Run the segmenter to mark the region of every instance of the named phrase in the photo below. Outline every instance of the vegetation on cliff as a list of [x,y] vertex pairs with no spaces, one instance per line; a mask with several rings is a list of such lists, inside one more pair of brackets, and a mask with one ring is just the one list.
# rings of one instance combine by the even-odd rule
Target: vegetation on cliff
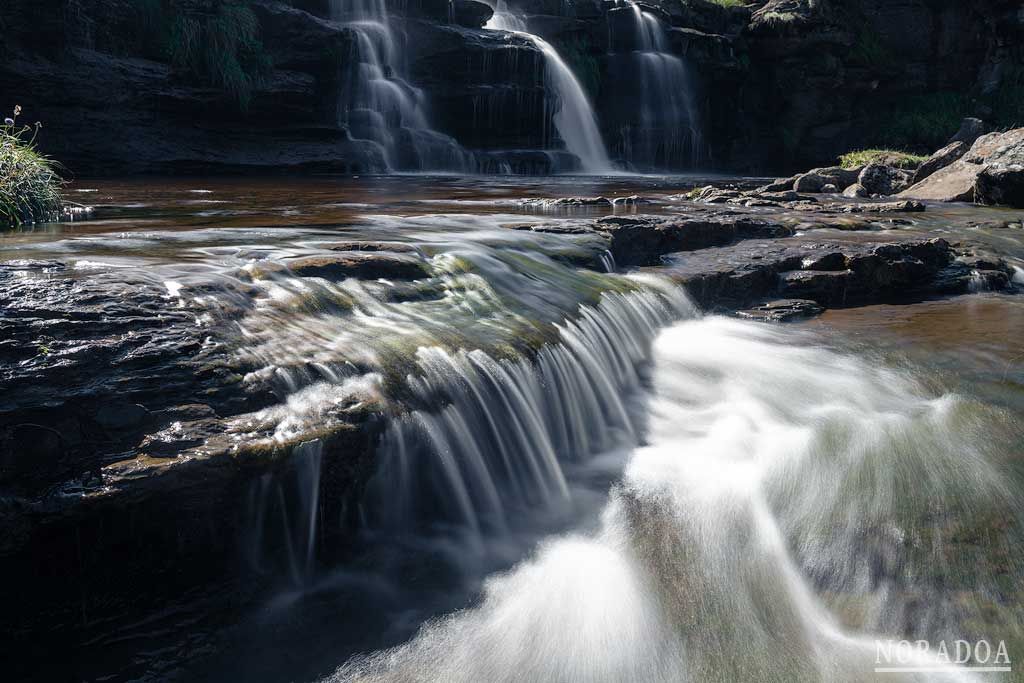
[[213,10],[198,12],[190,9],[186,0],[144,0],[140,4],[140,18],[147,43],[155,53],[150,56],[167,61],[195,81],[221,90],[244,111],[251,101],[254,90],[264,83],[273,65],[262,44],[259,20],[244,0],[225,0]]
[[869,164],[880,164],[903,169],[915,169],[926,160],[927,156],[921,156],[899,151],[880,149],[853,150],[839,157],[841,167],[845,169],[863,168]]
[[0,129],[0,230],[57,218],[62,208],[61,189],[62,181],[56,170],[54,162],[38,153],[35,147],[35,137],[41,125],[18,127],[17,120],[22,108],[16,107],[12,118],[6,118]]

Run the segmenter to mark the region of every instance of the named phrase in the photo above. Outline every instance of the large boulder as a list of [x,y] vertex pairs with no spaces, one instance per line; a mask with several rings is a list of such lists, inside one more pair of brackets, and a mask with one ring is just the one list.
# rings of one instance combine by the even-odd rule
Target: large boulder
[[1024,162],[1018,162],[1010,163],[998,162],[988,166],[979,174],[975,184],[975,201],[980,204],[993,205],[1001,205],[1024,208]]
[[1024,199],[1020,192],[1021,176],[1024,171],[1024,127],[1002,133],[993,133],[982,136],[960,160],[940,170],[901,193],[903,197],[941,201],[975,201],[988,204],[1003,204],[1024,208]]
[[940,170],[948,166],[963,157],[966,152],[970,149],[970,144],[960,140],[956,140],[931,155],[916,171],[912,183],[918,183]]
[[888,195],[897,193],[906,188],[910,183],[911,173],[893,166],[872,163],[865,166],[856,181],[871,195]]

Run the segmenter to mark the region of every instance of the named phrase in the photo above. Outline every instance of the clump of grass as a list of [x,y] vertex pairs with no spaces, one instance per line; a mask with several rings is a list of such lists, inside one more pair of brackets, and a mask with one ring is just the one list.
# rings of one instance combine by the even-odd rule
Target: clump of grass
[[32,126],[19,126],[16,121],[22,110],[19,105],[14,111],[13,117],[6,118],[0,129],[0,230],[59,218],[63,204],[60,192],[63,182],[56,170],[56,164],[36,151],[35,140],[41,126],[39,122]]
[[839,157],[840,166],[845,169],[854,169],[873,163],[882,164],[906,169],[919,167],[928,157],[913,154],[900,151],[881,149],[868,149],[849,152]]
[[748,0],[711,0],[712,3],[725,7],[738,7],[747,5]]

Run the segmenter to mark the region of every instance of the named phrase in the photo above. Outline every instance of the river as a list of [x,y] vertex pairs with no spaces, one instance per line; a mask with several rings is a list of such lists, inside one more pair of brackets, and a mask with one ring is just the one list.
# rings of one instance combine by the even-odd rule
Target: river
[[[802,323],[764,324],[704,313],[655,269],[620,273],[573,224],[609,214],[685,212],[678,195],[702,181],[686,177],[492,179],[395,176],[384,178],[82,180],[72,186],[72,198],[96,208],[90,219],[0,236],[0,259],[58,260],[68,266],[66,277],[162,288],[250,370],[243,381],[269,383],[281,401],[258,412],[270,439],[303,441],[294,481],[285,486],[269,480],[251,493],[253,527],[284,527],[286,542],[270,543],[261,530],[248,544],[251,562],[280,577],[257,600],[224,613],[199,604],[98,636],[77,649],[83,679],[302,681],[738,681],[1015,680],[1015,673],[976,673],[952,665],[924,673],[878,674],[878,640],[930,641],[901,665],[930,667],[939,641],[1004,642],[1013,663],[1024,656],[1024,525],[1024,300],[987,291],[918,303],[833,310]],[[359,535],[344,563],[317,555],[324,495],[316,436],[327,421],[370,404],[387,417],[374,471],[358,501]],[[329,255],[338,242],[387,243],[374,249],[424,258],[431,276],[415,280],[297,277],[267,265]],[[1024,265],[1024,233],[988,227],[1006,211],[940,206],[889,229],[983,243],[1017,266]],[[605,205],[542,204],[523,199],[595,196],[641,198]],[[862,240],[860,233],[829,231],[830,239]]]

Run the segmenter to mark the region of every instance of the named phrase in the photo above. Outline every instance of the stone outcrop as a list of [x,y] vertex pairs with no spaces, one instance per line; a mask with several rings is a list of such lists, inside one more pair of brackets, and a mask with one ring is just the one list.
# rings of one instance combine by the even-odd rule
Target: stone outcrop
[[906,240],[883,243],[848,243],[816,242],[796,237],[772,242],[749,240],[733,245],[677,254],[664,266],[669,276],[686,286],[691,295],[705,307],[746,310],[756,302],[782,298],[814,301],[818,306],[832,308],[862,305],[868,303],[911,301],[938,295],[965,293],[981,278],[991,290],[1004,289],[1010,285],[1010,268],[1004,263],[992,263],[988,269],[979,271],[970,264],[957,261],[957,252],[944,240]]
[[595,223],[594,230],[609,238],[609,248],[617,264],[623,266],[656,265],[665,254],[727,244],[741,239],[782,237],[794,233],[792,228],[780,223],[751,216],[731,216],[727,214],[711,215],[680,219],[651,216],[631,216],[602,218]]
[[970,148],[971,145],[961,140],[955,140],[941,149],[933,153],[915,172],[912,179],[912,184],[917,184],[932,175],[936,172],[950,165],[961,158]]
[[[716,140],[716,152],[742,163],[745,157],[758,160],[745,166],[754,171],[805,169],[829,161],[850,150],[886,147],[926,153],[943,146],[963,116],[976,116],[998,126],[1012,125],[1013,112],[998,109],[1000,98],[1023,87],[1013,74],[1024,61],[1024,22],[1019,14],[1019,4],[1009,0],[989,0],[967,3],[914,0],[775,0],[753,3],[756,9],[742,35],[748,71],[741,77],[742,92],[720,94],[727,102],[715,106],[715,113],[736,124],[715,123],[715,130],[730,129],[731,146]],[[950,119],[939,128],[920,121],[941,111]]]
[[993,133],[980,137],[959,160],[939,170],[900,194],[905,197],[938,201],[976,201],[983,204],[1001,204],[1024,208],[1024,197],[1020,190],[1024,173],[1024,129],[1017,129],[1002,133]]

